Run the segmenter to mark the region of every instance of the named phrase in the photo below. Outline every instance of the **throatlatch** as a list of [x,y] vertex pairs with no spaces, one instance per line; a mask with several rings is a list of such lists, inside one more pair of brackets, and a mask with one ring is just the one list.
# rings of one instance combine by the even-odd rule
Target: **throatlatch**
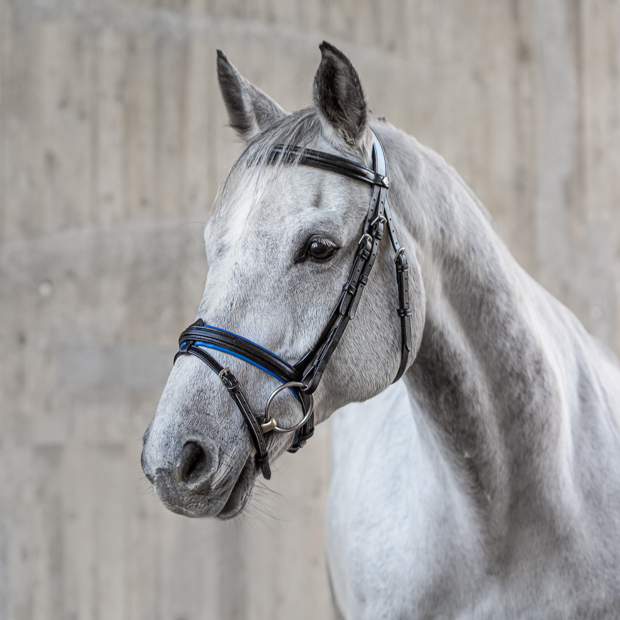
[[[288,163],[315,167],[370,184],[372,188],[371,202],[350,272],[339,299],[314,347],[293,366],[270,351],[234,333],[206,324],[200,319],[184,331],[179,338],[180,349],[175,356],[174,361],[181,355],[188,354],[196,356],[217,374],[242,414],[256,450],[255,461],[267,480],[271,477],[265,435],[271,432],[297,432],[289,453],[298,451],[314,433],[313,394],[319,384],[324,371],[349,322],[354,319],[362,294],[377,256],[386,225],[395,254],[396,275],[398,290],[398,313],[401,323],[401,363],[394,381],[400,379],[406,369],[411,351],[411,309],[409,305],[408,263],[405,250],[398,242],[387,197],[389,185],[385,155],[379,139],[373,134],[373,170],[345,158],[322,152],[293,146],[278,145],[270,152],[269,163]],[[238,381],[230,369],[222,366],[204,349],[213,349],[236,357],[259,368],[283,383],[270,395],[263,415],[254,414]],[[292,427],[280,428],[274,418],[269,416],[269,408],[277,395],[289,388],[300,403],[303,413],[302,421]]]

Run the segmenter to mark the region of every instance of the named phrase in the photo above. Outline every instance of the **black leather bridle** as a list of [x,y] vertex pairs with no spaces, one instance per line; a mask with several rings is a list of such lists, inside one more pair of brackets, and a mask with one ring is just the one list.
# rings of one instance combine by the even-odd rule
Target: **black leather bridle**
[[[219,328],[207,325],[200,319],[185,330],[179,338],[179,350],[175,356],[174,361],[181,355],[189,354],[197,357],[216,373],[243,415],[256,450],[255,460],[267,480],[271,477],[265,435],[270,432],[297,432],[289,453],[298,451],[314,433],[313,396],[325,369],[349,322],[354,319],[362,294],[377,256],[386,225],[395,254],[396,275],[398,290],[398,314],[401,320],[401,363],[394,381],[400,379],[406,369],[411,348],[411,309],[409,305],[408,263],[405,250],[398,242],[387,197],[389,181],[386,175],[386,159],[381,143],[374,133],[372,170],[351,160],[323,152],[292,146],[277,145],[270,153],[268,162],[306,165],[349,177],[368,184],[372,187],[371,201],[351,269],[338,301],[314,347],[293,366],[270,351],[238,335]],[[283,383],[270,395],[263,415],[256,415],[250,407],[238,381],[230,369],[223,366],[204,349],[217,350],[236,357],[259,368]],[[274,418],[269,416],[269,409],[276,396],[285,389],[290,389],[299,401],[304,414],[302,420],[293,427],[279,428]]]

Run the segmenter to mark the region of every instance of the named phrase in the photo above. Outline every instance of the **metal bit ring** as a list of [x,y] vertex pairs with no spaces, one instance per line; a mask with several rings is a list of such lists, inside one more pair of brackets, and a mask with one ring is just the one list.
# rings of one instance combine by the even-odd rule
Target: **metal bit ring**
[[304,383],[295,381],[291,381],[283,384],[275,389],[270,396],[265,407],[264,419],[267,420],[261,427],[263,429],[263,433],[273,431],[281,433],[293,432],[304,426],[312,414],[313,410],[313,398],[310,394],[310,404],[307,412],[302,401],[301,402],[302,408],[304,412],[304,416],[300,422],[293,426],[288,428],[280,428],[274,418],[269,418],[269,410],[277,395],[286,389],[294,387],[304,388],[308,387]]

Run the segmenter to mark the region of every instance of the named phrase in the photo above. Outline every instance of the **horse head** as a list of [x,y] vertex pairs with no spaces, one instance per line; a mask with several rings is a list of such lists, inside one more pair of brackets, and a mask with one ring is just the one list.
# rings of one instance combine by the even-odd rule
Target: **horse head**
[[[364,183],[346,173],[347,162],[355,162],[370,175],[377,156],[375,135],[388,130],[369,113],[358,75],[348,59],[335,47],[323,42],[321,62],[314,80],[313,107],[290,114],[239,74],[223,53],[218,52],[218,79],[231,125],[243,140],[244,148],[219,191],[204,235],[209,271],[197,317],[200,333],[188,331],[151,424],[144,435],[142,465],[159,498],[171,510],[191,517],[216,516],[229,519],[240,513],[249,500],[261,468],[257,461],[261,449],[243,406],[265,424],[271,420],[283,429],[295,428],[306,413],[307,398],[313,399],[313,417],[318,424],[347,403],[366,400],[383,391],[412,361],[418,348],[424,320],[424,294],[412,236],[403,228],[399,233],[408,253],[408,265],[395,276],[395,255],[387,242],[379,244],[383,228],[398,227],[399,217],[378,210],[373,220],[373,200],[381,201],[389,183],[384,175]],[[309,351],[317,355],[316,343],[343,313],[352,320],[339,337],[312,389],[281,389],[270,402],[269,415],[262,419],[266,404],[283,379],[243,351],[246,346],[260,356],[260,348],[286,364],[305,359]],[[264,447],[271,463],[300,439],[298,432],[278,433],[264,426]],[[214,340],[204,343],[208,356],[200,353],[203,326],[215,326],[210,335],[242,343],[235,356]],[[373,261],[373,275],[366,280],[362,269],[351,286],[358,256]],[[303,153],[316,152],[326,165],[296,165]],[[406,285],[410,301],[397,313],[399,294]],[[363,298],[348,299],[346,287],[365,290]]]

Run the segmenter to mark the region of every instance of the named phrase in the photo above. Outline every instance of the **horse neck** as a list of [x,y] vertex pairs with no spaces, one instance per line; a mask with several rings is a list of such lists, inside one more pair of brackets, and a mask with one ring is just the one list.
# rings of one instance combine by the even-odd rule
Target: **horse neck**
[[[572,315],[534,283],[517,265],[498,235],[488,215],[462,181],[438,156],[412,143],[406,165],[399,164],[390,176],[405,178],[415,176],[410,192],[395,196],[395,209],[405,217],[405,225],[413,236],[426,294],[426,318],[419,353],[404,380],[438,437],[444,455],[496,535],[506,535],[512,523],[546,519],[562,504],[563,489],[570,483],[565,476],[572,413],[562,390],[563,378],[556,360],[558,338],[575,338]],[[549,324],[555,321],[567,326],[550,329]]]

